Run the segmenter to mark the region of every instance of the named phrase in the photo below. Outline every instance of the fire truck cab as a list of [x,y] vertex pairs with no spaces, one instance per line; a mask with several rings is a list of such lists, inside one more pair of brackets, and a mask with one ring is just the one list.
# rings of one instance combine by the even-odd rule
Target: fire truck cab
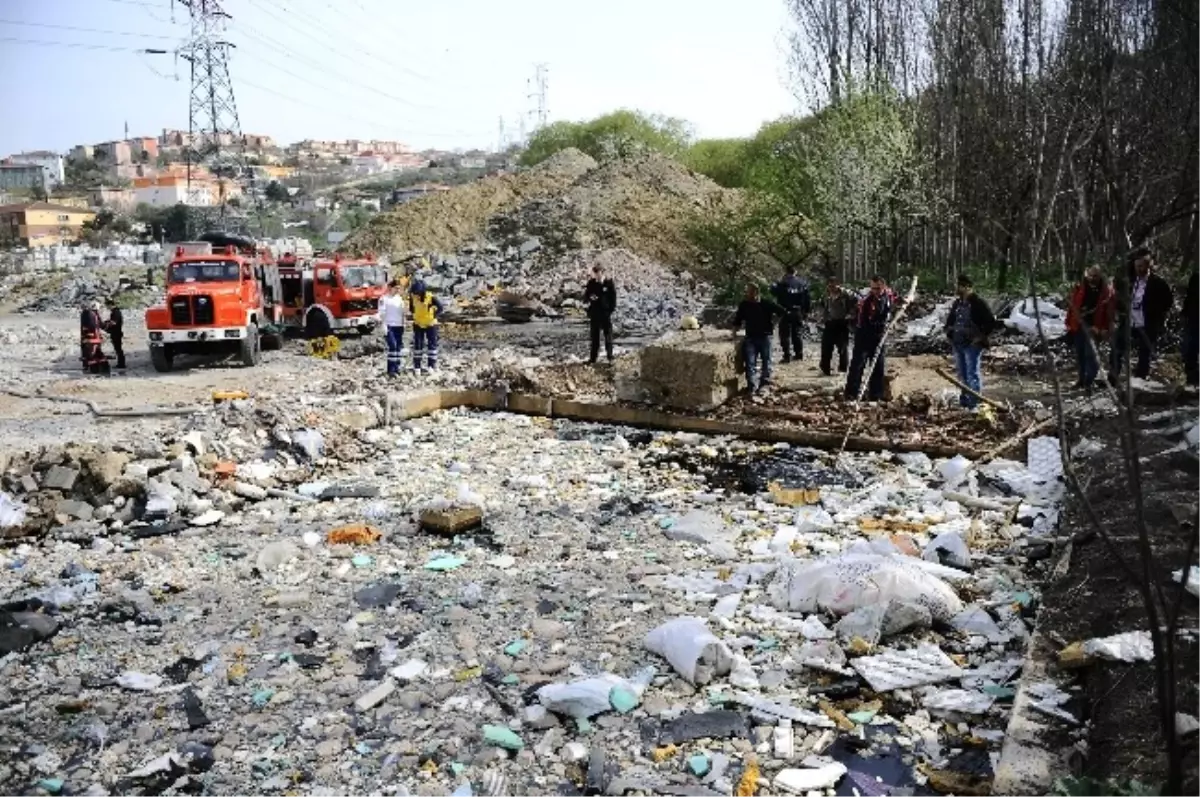
[[270,324],[278,324],[281,289],[278,272],[269,250],[259,247],[253,240],[223,233],[206,233],[197,241],[178,245],[166,270],[166,304],[147,309],[146,318],[152,364],[158,372],[171,371],[176,354],[236,353],[245,366],[257,365],[264,341],[268,347],[279,345],[278,337],[261,331]]
[[364,334],[371,333],[378,323],[378,304],[386,290],[387,272],[370,256],[359,259],[346,259],[337,254],[331,257],[300,258],[290,252],[280,256],[278,266],[282,295],[282,314],[285,325],[303,330],[307,338],[317,338],[352,330]]

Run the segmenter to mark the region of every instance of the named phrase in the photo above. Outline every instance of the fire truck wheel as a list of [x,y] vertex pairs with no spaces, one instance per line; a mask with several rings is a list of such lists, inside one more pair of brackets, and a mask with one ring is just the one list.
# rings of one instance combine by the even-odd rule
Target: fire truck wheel
[[255,366],[259,363],[261,351],[260,350],[260,339],[257,325],[252,324],[246,329],[247,335],[241,340],[240,347],[240,359],[242,364],[246,366]]
[[152,365],[156,372],[168,372],[172,370],[173,362],[173,352],[169,344],[150,348],[150,353]]
[[261,336],[261,348],[265,351],[275,351],[283,348],[283,335],[275,333],[268,333]]

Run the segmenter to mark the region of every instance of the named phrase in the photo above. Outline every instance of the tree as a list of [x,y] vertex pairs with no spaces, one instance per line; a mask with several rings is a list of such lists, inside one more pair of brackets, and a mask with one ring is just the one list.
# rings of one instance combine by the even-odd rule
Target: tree
[[265,190],[265,195],[268,200],[276,202],[287,202],[290,198],[287,188],[277,180],[272,180],[267,186]]
[[534,133],[520,159],[520,165],[532,166],[567,148],[576,148],[600,161],[610,160],[647,152],[653,152],[677,158],[683,155],[691,141],[691,133],[687,123],[679,119],[628,110],[619,110],[585,122],[556,122],[540,129]]
[[748,141],[744,139],[704,139],[696,142],[684,153],[683,162],[691,169],[705,175],[726,188],[742,188],[746,183]]
[[64,187],[71,190],[85,190],[97,188],[104,184],[107,174],[107,170],[104,164],[96,160],[88,159],[71,159],[66,162],[64,168]]

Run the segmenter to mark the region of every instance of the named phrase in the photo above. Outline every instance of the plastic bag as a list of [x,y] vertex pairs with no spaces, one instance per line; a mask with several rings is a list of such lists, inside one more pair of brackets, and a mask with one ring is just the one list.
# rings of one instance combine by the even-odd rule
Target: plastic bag
[[11,497],[8,493],[0,491],[0,528],[9,528],[22,526],[26,520],[27,506]]
[[947,621],[964,610],[962,601],[948,584],[908,557],[871,554],[845,554],[812,562],[784,559],[770,588],[772,603],[781,610],[809,613],[826,611],[839,615],[845,615],[861,607],[891,601],[916,604],[929,610],[932,618]]
[[728,647],[710,632],[704,620],[696,617],[681,617],[669,621],[650,631],[643,642],[646,649],[665,658],[678,673],[693,685],[707,684],[712,677],[728,674],[734,665],[734,657]]
[[970,553],[968,546],[961,535],[955,532],[944,532],[933,539],[925,549],[922,555],[923,560],[968,570],[971,566]]

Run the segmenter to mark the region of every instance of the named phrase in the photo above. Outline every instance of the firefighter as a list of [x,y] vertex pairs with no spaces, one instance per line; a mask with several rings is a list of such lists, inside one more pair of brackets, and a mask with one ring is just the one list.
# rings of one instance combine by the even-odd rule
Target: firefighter
[[[409,308],[412,319],[413,331],[413,355],[412,368],[413,372],[437,369],[438,343],[439,343],[438,316],[443,310],[441,303],[427,288],[423,280],[418,279],[413,282],[409,298]],[[421,366],[422,353],[427,350],[427,370]]]
[[90,374],[101,374],[108,372],[108,363],[102,351],[101,344],[101,330],[103,326],[98,309],[98,302],[88,302],[83,307],[80,318],[81,324],[81,359],[83,372]]
[[126,364],[125,355],[123,349],[123,314],[116,301],[115,296],[108,299],[109,316],[103,327],[108,335],[117,358],[116,365],[117,370],[126,370]]

